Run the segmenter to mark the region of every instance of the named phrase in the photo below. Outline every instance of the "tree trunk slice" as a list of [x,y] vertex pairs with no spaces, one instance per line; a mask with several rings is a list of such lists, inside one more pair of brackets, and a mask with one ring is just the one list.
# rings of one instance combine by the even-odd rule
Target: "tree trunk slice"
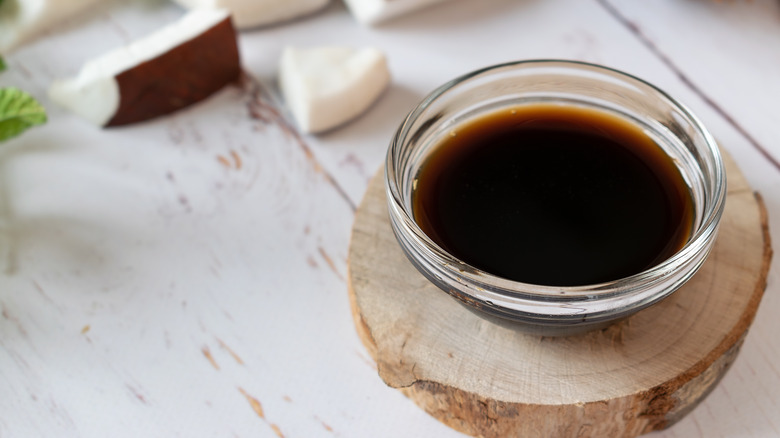
[[729,184],[727,200],[718,239],[708,260],[694,278],[666,300],[607,328],[581,335],[554,338],[529,335],[482,319],[426,280],[406,259],[391,230],[381,172],[374,177],[357,212],[349,252],[349,293],[358,334],[377,364],[379,375],[389,386],[397,388],[435,418],[464,433],[481,437],[539,436],[632,437],[669,426],[691,411],[719,381],[736,357],[763,294],[772,253],[765,209],[759,194],[754,193],[730,157],[725,157]]

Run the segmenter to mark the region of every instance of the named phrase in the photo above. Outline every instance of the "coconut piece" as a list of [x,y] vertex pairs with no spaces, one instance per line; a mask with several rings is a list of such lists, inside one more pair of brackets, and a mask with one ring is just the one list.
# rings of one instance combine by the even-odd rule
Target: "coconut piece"
[[26,42],[32,39],[43,31],[54,26],[58,23],[72,17],[85,10],[100,0],[3,0],[0,4],[0,52],[8,52]]
[[320,132],[342,124],[364,112],[379,96],[389,83],[390,77],[384,53],[374,48],[357,49],[341,47],[323,47],[306,49],[288,48],[283,51],[279,72],[280,88],[289,109],[296,121],[301,131],[309,133]]
[[173,112],[204,99],[239,77],[240,69],[236,34],[227,11],[206,9],[189,12],[178,21],[124,47],[118,48],[86,63],[76,77],[53,82],[48,94],[52,100],[99,126],[115,126],[138,122]]
[[346,4],[355,18],[362,23],[367,24],[375,24],[390,19],[399,15],[437,3],[441,2],[446,0],[343,0]]
[[181,5],[190,9],[203,8],[212,8],[225,9],[232,12],[234,24],[241,29],[271,24],[291,19],[323,8],[331,0],[173,0]]

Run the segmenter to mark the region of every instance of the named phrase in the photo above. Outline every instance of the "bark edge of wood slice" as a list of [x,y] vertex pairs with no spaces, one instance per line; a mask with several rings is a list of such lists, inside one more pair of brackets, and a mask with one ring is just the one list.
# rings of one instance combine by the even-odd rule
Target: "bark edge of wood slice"
[[382,171],[373,178],[356,214],[348,256],[348,287],[352,313],[359,336],[376,363],[380,377],[390,386],[398,389],[436,419],[461,432],[480,437],[526,436],[631,437],[670,426],[691,411],[716,385],[735,360],[765,290],[772,253],[766,210],[760,195],[752,190],[732,159],[724,154],[729,184],[726,207],[717,240],[708,260],[692,280],[666,300],[607,328],[581,335],[557,338],[527,335],[482,319],[428,282],[408,261],[396,241],[389,224]]

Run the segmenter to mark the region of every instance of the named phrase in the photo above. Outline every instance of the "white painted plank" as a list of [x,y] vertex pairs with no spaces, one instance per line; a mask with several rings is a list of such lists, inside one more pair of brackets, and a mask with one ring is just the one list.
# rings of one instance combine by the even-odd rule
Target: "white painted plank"
[[728,114],[752,136],[772,153],[776,160],[780,161],[780,146],[776,141],[776,127],[780,120],[777,103],[780,98],[780,49],[780,3],[773,0],[760,0],[748,2],[679,2],[671,0],[655,2],[651,5],[646,2],[606,1],[628,25],[633,27],[680,71],[684,76],[698,87],[719,107]]
[[[353,204],[359,201],[368,179],[382,162],[387,143],[404,114],[426,93],[447,80],[480,66],[521,58],[562,57],[610,64],[651,80],[691,106],[731,151],[768,202],[773,229],[780,229],[779,176],[751,145],[598,2],[494,2],[453,2],[370,29],[357,25],[338,2],[322,13],[295,22],[244,33],[240,42],[246,70],[272,85],[279,53],[285,44],[376,45],[387,52],[395,78],[393,86],[369,112],[352,123],[321,136],[303,138],[313,156],[277,127],[249,117],[246,91],[230,87],[212,99],[172,116],[128,128],[100,131],[52,106],[44,92],[51,78],[73,74],[86,59],[176,19],[184,11],[162,1],[106,3],[87,17],[69,23],[8,58],[10,71],[0,76],[0,85],[15,84],[32,91],[50,108],[51,121],[0,149],[0,189],[4,191],[3,235],[11,249],[3,261],[10,272],[0,278],[0,422],[0,436],[274,436],[273,424],[287,437],[336,436],[348,437],[461,436],[433,420],[379,380],[353,330],[343,281],[352,210],[328,179],[332,178]],[[774,272],[767,296],[739,360],[724,381],[700,408],[678,425],[655,436],[774,436],[776,406],[780,403],[778,324],[771,316],[780,309]],[[681,56],[710,46],[692,38],[680,38]],[[745,126],[757,136],[776,127],[769,119]],[[262,404],[264,420],[253,411],[252,397]],[[668,15],[647,13],[647,21],[669,20]],[[730,24],[748,33],[749,22],[735,20]],[[730,108],[743,115],[745,102],[737,101]]]

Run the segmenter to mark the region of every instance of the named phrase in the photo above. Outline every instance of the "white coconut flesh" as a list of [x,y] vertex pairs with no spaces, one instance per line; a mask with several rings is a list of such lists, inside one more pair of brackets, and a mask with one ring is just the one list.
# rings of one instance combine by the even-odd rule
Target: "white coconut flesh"
[[222,22],[229,17],[229,11],[205,9],[191,11],[177,21],[157,31],[126,46],[118,48],[85,63],[76,77],[55,81],[49,89],[49,95],[52,100],[98,126],[104,126],[115,116],[120,105],[120,91],[116,76],[141,64],[151,60],[197,37]]
[[101,0],[3,0],[0,4],[0,52],[7,53],[33,38],[44,31],[54,26],[59,22],[68,19],[85,10],[91,5]]
[[279,75],[280,88],[287,105],[301,131],[311,133],[324,131],[345,123],[364,112],[380,95],[391,80],[384,54],[379,50],[372,48],[357,49],[340,47],[321,47],[305,49],[288,48],[284,50],[280,64]]
[[354,17],[361,23],[373,25],[400,15],[437,3],[445,0],[344,0]]
[[210,8],[225,9],[232,12],[234,24],[241,29],[267,25],[292,19],[321,9],[328,4],[330,0],[174,0],[179,4],[190,9],[203,8]]

